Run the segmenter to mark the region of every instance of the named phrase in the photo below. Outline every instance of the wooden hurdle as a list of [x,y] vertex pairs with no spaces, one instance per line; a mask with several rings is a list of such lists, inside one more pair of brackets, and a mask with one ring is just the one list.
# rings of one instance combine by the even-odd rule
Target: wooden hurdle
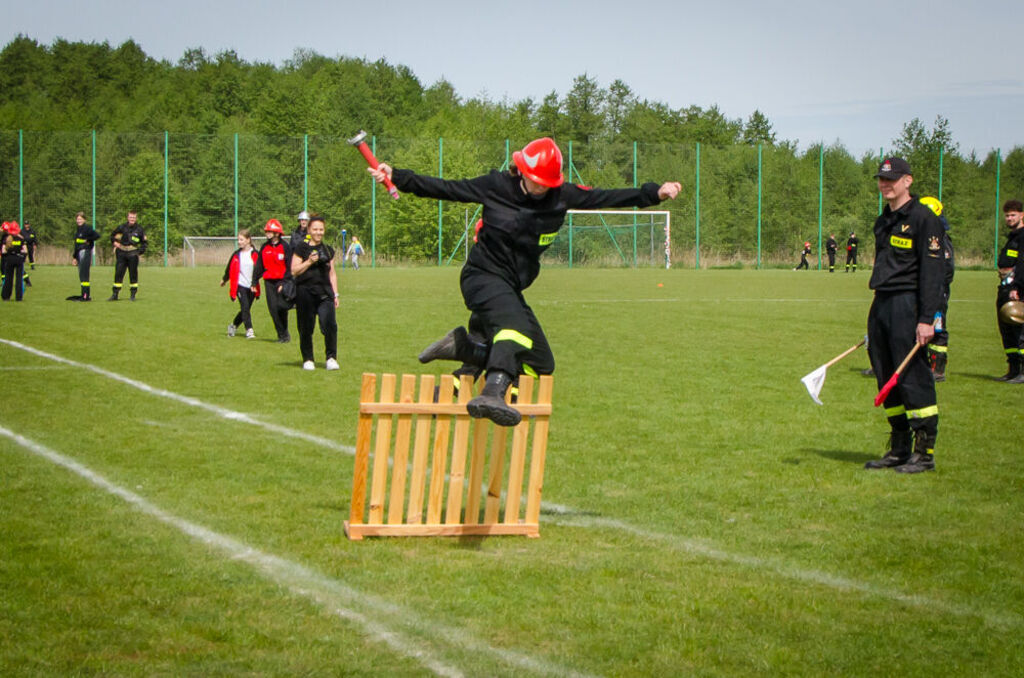
[[[441,376],[436,399],[434,375],[421,375],[416,390],[416,375],[402,375],[399,396],[395,401],[396,375],[382,374],[379,397],[376,401],[377,374],[363,374],[349,521],[343,523],[348,538],[358,541],[365,536],[417,536],[522,535],[539,538],[539,519],[552,390],[552,376],[541,376],[534,401],[535,379],[521,375],[515,407],[524,415],[521,423],[513,428],[497,426],[485,419],[471,419],[465,405],[474,395],[472,378],[463,375],[456,396],[452,375]],[[367,516],[366,497],[371,443],[374,450]],[[521,510],[528,449],[530,455],[525,511]],[[467,455],[469,459],[468,484],[466,471]]]

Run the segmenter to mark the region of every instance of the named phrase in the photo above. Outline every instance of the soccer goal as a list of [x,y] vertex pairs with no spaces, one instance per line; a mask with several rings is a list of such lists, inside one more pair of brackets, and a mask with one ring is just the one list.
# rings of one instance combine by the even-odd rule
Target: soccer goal
[[660,267],[669,268],[671,264],[670,211],[598,210],[568,210],[566,224],[544,256],[572,266],[639,267]]
[[182,252],[182,266],[187,267],[192,267],[208,265],[224,265],[232,253],[238,248],[237,237],[229,236],[216,237],[210,236],[184,236]]

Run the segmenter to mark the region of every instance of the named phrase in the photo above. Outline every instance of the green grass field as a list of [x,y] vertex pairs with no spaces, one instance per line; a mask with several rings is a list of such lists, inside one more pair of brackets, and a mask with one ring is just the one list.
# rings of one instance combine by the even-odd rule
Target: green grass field
[[[1006,368],[993,319],[994,273],[965,271],[953,283],[949,380],[939,386],[938,472],[914,476],[862,470],[862,463],[883,453],[888,433],[861,350],[829,369],[819,408],[808,396],[799,378],[861,339],[870,300],[868,273],[547,269],[527,297],[546,329],[558,359],[540,538],[345,539],[361,372],[441,372],[414,359],[420,348],[465,319],[454,268],[347,270],[341,274],[340,372],[326,373],[318,334],[318,371],[302,372],[297,343],[277,345],[262,299],[255,316],[257,340],[224,336],[236,308],[218,285],[221,269],[143,269],[139,302],[68,304],[78,280],[71,266],[37,269],[25,303],[0,306],[0,675],[261,675],[950,676],[1019,676],[1024,658],[1024,539],[1023,388],[991,381]],[[112,270],[99,267],[93,277],[97,298],[106,298]]]

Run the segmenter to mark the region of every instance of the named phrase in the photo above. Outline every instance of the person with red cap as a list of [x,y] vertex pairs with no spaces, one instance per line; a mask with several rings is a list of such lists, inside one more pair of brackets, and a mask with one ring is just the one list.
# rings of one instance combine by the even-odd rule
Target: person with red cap
[[522,419],[519,412],[505,403],[505,394],[519,374],[535,376],[554,372],[554,357],[536,316],[522,295],[539,274],[541,255],[555,240],[568,210],[619,207],[647,207],[677,196],[682,187],[678,182],[648,183],[638,188],[604,190],[563,183],[563,157],[556,143],[548,137],[534,140],[513,154],[513,166],[507,171],[494,171],[472,179],[446,180],[392,167],[384,162],[370,172],[378,183],[390,179],[398,189],[422,197],[481,204],[483,226],[461,272],[461,292],[470,312],[469,331],[459,326],[421,352],[419,360],[424,363],[439,359],[459,361],[486,371],[486,382],[481,394],[469,402],[466,409],[473,418],[487,418],[502,426],[514,426]]
[[291,306],[282,296],[284,281],[291,276],[289,268],[292,254],[289,244],[283,240],[283,226],[277,219],[270,219],[265,226],[266,241],[260,248],[254,274],[254,281],[263,280],[268,310],[274,324],[278,338],[278,343],[290,343],[290,335],[288,329],[288,312]]
[[21,234],[21,228],[17,222],[5,222],[2,227],[3,232],[0,236],[0,269],[3,279],[0,297],[5,301],[10,300],[13,291],[16,301],[22,301],[25,287],[23,282],[24,274],[24,263],[28,253],[27,243]]

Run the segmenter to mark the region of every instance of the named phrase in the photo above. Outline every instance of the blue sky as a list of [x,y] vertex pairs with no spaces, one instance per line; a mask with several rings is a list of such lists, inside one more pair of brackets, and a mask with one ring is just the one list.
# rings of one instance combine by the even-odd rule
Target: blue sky
[[839,142],[856,155],[889,146],[907,121],[917,116],[930,127],[938,114],[948,119],[961,151],[1024,147],[1024,42],[1019,36],[1024,24],[1024,3],[1019,0],[860,2],[853,3],[748,1],[643,3],[600,0],[488,2],[484,0],[351,2],[347,0],[238,1],[62,0],[0,1],[0,39],[5,44],[20,33],[47,44],[58,38],[118,44],[132,37],[150,56],[175,62],[188,47],[201,47],[211,54],[232,48],[245,60],[280,64],[302,46],[329,57],[343,55],[406,65],[427,86],[444,77],[463,98],[485,95],[493,100],[533,98],[537,102],[552,90],[564,96],[577,76],[585,73],[605,88],[619,78],[641,99],[663,102],[674,108],[717,105],[730,118],[745,118],[757,108],[768,116],[780,138],[797,141],[802,149],[815,142]]

